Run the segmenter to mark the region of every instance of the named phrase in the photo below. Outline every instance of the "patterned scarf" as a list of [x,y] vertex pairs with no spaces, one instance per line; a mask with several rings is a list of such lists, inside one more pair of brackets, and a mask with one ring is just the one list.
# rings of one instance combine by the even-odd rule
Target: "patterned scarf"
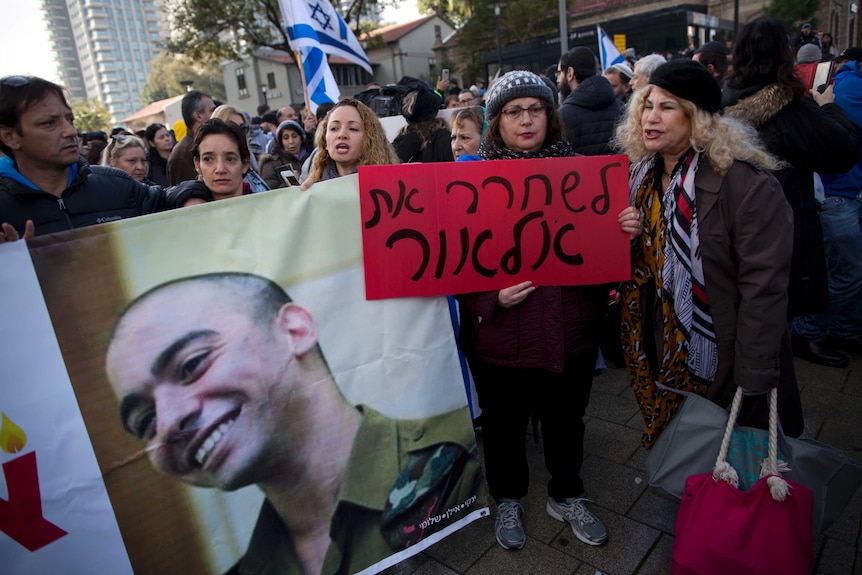
[[562,139],[555,141],[551,145],[536,152],[516,152],[498,145],[486,137],[481,143],[477,154],[483,159],[488,160],[513,159],[547,158],[550,157],[567,157],[577,155],[567,140]]
[[[674,314],[688,344],[687,365],[690,372],[705,381],[712,381],[715,375],[718,357],[714,327],[708,304],[700,249],[694,181],[700,158],[699,152],[690,149],[679,161],[673,171],[670,183],[662,198],[663,216],[667,237],[664,246],[664,261],[661,273],[661,285],[663,293],[672,301]],[[643,160],[634,167],[630,176],[630,187],[633,203],[637,189],[656,164],[657,155]]]

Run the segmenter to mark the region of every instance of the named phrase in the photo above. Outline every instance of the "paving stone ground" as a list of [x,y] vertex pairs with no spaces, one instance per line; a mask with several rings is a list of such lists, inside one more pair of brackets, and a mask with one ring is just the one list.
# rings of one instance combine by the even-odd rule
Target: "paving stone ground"
[[[595,380],[586,420],[585,458],[582,474],[588,494],[595,502],[591,507],[601,518],[609,530],[609,540],[604,546],[592,547],[577,541],[567,526],[550,518],[544,510],[548,475],[544,468],[541,443],[534,443],[529,429],[525,435],[531,471],[530,491],[524,503],[527,545],[520,551],[506,551],[499,547],[493,535],[493,516],[480,519],[413,558],[386,570],[385,575],[662,575],[669,574],[674,526],[679,501],[667,498],[646,485],[644,473],[646,453],[639,444],[641,420],[624,370],[610,366]],[[862,461],[862,356],[852,354],[850,364],[846,369],[825,368],[797,358],[796,363],[806,423],[805,434],[842,450],[852,458]],[[860,489],[837,522],[814,541],[815,557],[813,575],[862,575],[862,493]]]

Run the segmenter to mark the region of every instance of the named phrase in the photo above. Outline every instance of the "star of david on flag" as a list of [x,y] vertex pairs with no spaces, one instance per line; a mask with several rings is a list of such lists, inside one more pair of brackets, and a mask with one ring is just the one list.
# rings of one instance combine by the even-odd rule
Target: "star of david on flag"
[[341,17],[327,0],[279,0],[285,21],[290,43],[294,49],[304,46],[320,47],[325,53],[343,58],[360,66],[371,74],[372,68],[365,52],[353,33]]
[[353,33],[341,17],[327,0],[279,0],[290,45],[301,57],[310,103],[315,112],[317,105],[327,102],[336,102],[340,96],[340,92],[336,84],[324,53],[340,57],[362,67],[370,73],[372,69],[367,56]]
[[598,42],[601,66],[602,72],[615,64],[626,61],[613,42],[604,31],[601,26],[597,26],[597,29],[599,42]]

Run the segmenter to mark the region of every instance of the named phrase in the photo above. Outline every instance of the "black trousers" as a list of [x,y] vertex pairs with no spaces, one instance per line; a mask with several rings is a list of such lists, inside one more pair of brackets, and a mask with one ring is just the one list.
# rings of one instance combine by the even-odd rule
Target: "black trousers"
[[568,362],[563,373],[555,373],[540,369],[521,369],[496,366],[474,358],[469,361],[475,382],[482,414],[482,435],[484,448],[485,472],[491,495],[496,499],[506,498],[519,499],[527,495],[529,474],[526,456],[526,429],[531,412],[540,420],[545,456],[545,465],[551,476],[547,494],[557,500],[580,496],[584,491],[580,473],[583,457],[583,444],[585,429],[583,418],[589,400],[598,349],[583,353]]

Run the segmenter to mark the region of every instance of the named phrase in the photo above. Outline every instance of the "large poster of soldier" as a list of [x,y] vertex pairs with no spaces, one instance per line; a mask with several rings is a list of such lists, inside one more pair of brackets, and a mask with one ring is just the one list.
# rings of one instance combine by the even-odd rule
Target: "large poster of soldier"
[[[28,240],[27,247],[76,401],[69,411],[80,410],[130,564],[134,573],[376,573],[487,513],[480,466],[447,306],[444,297],[365,301],[357,179],[353,176],[315,185],[311,191],[281,190]],[[14,562],[21,543],[3,538],[0,551]],[[66,495],[43,491],[44,515]],[[61,537],[35,552],[48,553],[62,545]],[[18,248],[0,250],[0,268],[6,257]],[[13,405],[5,405],[3,414],[16,413]],[[68,533],[75,525],[57,525]]]

